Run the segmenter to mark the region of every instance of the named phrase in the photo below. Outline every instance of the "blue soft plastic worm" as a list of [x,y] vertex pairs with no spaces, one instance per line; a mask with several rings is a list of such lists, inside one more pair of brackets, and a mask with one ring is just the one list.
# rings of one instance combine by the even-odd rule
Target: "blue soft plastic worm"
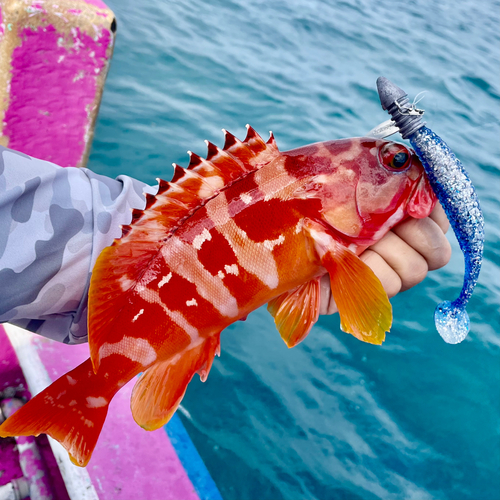
[[422,163],[435,193],[446,213],[464,255],[465,265],[464,283],[459,297],[453,301],[444,301],[437,306],[434,317],[437,330],[446,342],[454,344],[461,342],[467,335],[469,330],[469,318],[465,309],[477,282],[482,262],[484,239],[484,219],[474,187],[460,161],[441,138],[426,126],[421,117],[423,111],[416,109],[414,105],[410,105],[406,93],[384,77],[380,77],[377,81],[378,92],[383,109],[387,110],[403,138],[409,140]]

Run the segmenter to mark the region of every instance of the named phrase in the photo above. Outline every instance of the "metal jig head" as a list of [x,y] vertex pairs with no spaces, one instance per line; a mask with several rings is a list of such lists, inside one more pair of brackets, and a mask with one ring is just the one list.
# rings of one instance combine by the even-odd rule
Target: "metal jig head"
[[415,98],[412,104],[410,104],[406,93],[384,77],[380,77],[377,81],[377,86],[383,109],[388,111],[393,118],[380,124],[366,134],[367,136],[381,139],[400,132],[403,138],[406,139],[417,130],[425,125],[421,118],[425,111],[416,107],[416,104],[423,98],[417,99],[423,92],[419,93]]

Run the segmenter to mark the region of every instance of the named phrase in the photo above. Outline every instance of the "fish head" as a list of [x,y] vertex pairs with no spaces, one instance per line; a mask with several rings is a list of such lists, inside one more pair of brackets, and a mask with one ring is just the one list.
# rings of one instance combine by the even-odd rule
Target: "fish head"
[[344,237],[364,246],[368,246],[382,237],[389,229],[408,216],[419,218],[428,217],[436,202],[436,198],[420,161],[414,151],[403,144],[390,141],[370,138],[353,138],[319,143],[292,151],[284,154],[294,154],[296,159],[303,158],[307,179],[295,195],[301,198],[320,200],[319,218]]

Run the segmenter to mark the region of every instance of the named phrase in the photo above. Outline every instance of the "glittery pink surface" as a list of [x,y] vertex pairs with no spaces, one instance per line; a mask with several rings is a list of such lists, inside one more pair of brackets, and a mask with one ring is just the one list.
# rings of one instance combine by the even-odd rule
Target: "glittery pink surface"
[[[100,498],[108,500],[128,500],[132,499],[149,500],[200,500],[179,459],[164,429],[148,432],[140,428],[133,420],[130,409],[130,396],[135,381],[133,380],[120,390],[111,403],[103,430],[87,469]],[[87,359],[89,355],[88,345],[69,346],[37,337],[35,341],[41,359],[46,367],[50,377],[54,380]]]
[[7,438],[5,439],[0,439],[0,486],[7,484],[13,480],[22,477],[23,475],[19,462],[19,455],[16,443],[14,438]]
[[[22,386],[26,387],[26,385],[22,371],[17,361],[16,355],[1,324],[0,327],[0,394],[6,387],[18,387]],[[19,464],[19,455],[15,440],[12,438],[8,439],[0,439],[0,485],[6,484],[17,478],[22,477],[23,473]],[[25,392],[26,396],[29,393]]]
[[85,3],[96,6],[96,7],[106,9],[108,8],[106,4],[100,0],[84,0]]
[[83,156],[86,144],[86,131],[89,125],[89,112],[93,104],[97,90],[96,76],[106,64],[106,51],[111,41],[110,31],[104,29],[96,40],[74,27],[70,40],[66,39],[52,26],[35,28],[27,27],[20,31],[21,44],[14,49],[12,60],[12,75],[9,106],[6,112],[4,134],[9,137],[9,147],[41,159],[52,161],[62,166],[76,166]]
[[53,494],[50,475],[43,459],[37,446],[34,436],[21,436],[16,438],[19,451],[19,459],[26,477],[30,479],[30,488],[35,488],[37,492],[37,497],[41,500],[53,500]]

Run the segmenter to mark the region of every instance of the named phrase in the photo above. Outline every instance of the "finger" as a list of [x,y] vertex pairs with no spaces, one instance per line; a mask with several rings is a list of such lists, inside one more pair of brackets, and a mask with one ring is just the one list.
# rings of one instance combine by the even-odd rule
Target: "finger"
[[441,268],[449,262],[451,255],[451,247],[440,226],[433,219],[429,218],[417,219],[410,218],[392,229],[393,233],[399,237],[420,254],[426,261],[428,266],[428,270],[433,270]]
[[[364,261],[372,270],[381,282],[384,289],[389,297],[392,297],[401,291],[402,283],[401,279],[397,272],[377,253],[370,249],[366,249],[360,256],[360,259]],[[337,313],[338,310],[331,292],[329,275],[327,274],[320,279],[320,315]]]
[[372,250],[373,247],[369,247],[371,248],[366,250],[360,255],[360,259],[364,261],[372,270],[379,279],[384,289],[389,297],[393,297],[401,290],[402,282],[400,277],[396,271],[390,266],[380,254]]
[[382,239],[371,247],[371,250],[380,255],[391,269],[396,272],[400,279],[400,289],[397,291],[404,291],[414,286],[419,283],[426,277],[428,270],[428,265],[426,259],[416,250],[409,245],[393,232],[388,232]]
[[332,295],[331,292],[331,288],[329,274],[325,274],[320,280],[320,315],[330,315],[338,312],[338,310]]
[[443,208],[438,201],[433,211],[429,217],[436,222],[443,232],[443,233],[447,233],[450,226],[448,219],[445,212]]

